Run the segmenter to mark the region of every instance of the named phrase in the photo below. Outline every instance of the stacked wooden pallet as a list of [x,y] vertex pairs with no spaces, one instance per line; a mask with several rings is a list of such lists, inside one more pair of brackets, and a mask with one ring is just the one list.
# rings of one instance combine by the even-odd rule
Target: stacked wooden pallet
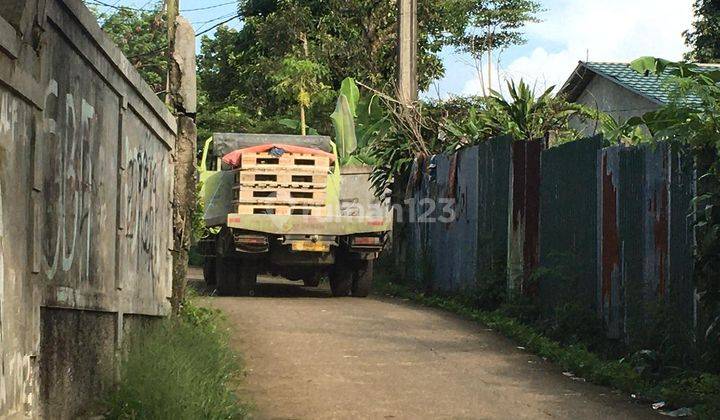
[[323,216],[327,214],[326,202],[328,175],[330,168],[330,159],[325,156],[297,153],[284,153],[278,156],[267,152],[242,154],[240,165],[235,171],[235,181],[233,189],[233,196],[238,214],[262,214]]

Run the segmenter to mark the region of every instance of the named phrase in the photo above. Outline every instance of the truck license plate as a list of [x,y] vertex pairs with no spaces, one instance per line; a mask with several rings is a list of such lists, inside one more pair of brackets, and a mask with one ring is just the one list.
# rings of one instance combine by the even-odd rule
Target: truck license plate
[[291,245],[291,249],[294,251],[300,251],[321,252],[329,252],[330,248],[330,244],[320,243],[316,243],[308,241],[300,241],[298,242],[293,242]]

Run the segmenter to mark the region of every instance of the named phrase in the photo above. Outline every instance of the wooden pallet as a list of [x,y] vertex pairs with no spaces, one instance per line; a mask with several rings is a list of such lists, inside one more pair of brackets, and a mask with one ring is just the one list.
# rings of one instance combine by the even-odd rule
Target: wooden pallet
[[317,173],[297,173],[284,171],[280,172],[273,171],[273,172],[253,170],[237,170],[235,173],[235,184],[237,185],[250,187],[254,186],[259,187],[275,188],[280,187],[303,188],[325,188],[327,184],[328,175]]
[[282,215],[327,216],[327,207],[313,206],[272,205],[256,204],[239,204],[237,207],[237,214],[246,214],[244,215],[255,214]]
[[283,169],[300,170],[329,173],[330,165],[330,159],[326,156],[320,156],[309,154],[285,153],[280,156],[274,156],[266,152],[260,153],[246,153],[241,156],[240,168],[244,170],[257,169]]
[[326,189],[292,188],[269,188],[255,187],[235,186],[233,189],[233,200],[242,204],[258,204],[262,203],[273,204],[281,204],[296,205],[301,204],[318,205],[320,206],[325,204],[326,194]]

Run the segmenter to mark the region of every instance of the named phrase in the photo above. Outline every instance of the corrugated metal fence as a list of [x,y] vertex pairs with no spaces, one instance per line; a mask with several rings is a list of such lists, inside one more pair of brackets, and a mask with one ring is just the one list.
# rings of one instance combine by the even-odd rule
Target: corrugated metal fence
[[447,292],[472,292],[483,288],[502,271],[508,290],[536,296],[543,307],[550,308],[568,299],[597,314],[604,321],[609,337],[632,341],[634,332],[646,327],[654,315],[653,304],[671,305],[676,316],[690,328],[694,322],[694,291],[692,283],[692,229],[691,204],[694,193],[694,172],[691,157],[665,144],[632,147],[618,146],[602,148],[603,139],[595,137],[544,150],[541,142],[514,142],[506,138],[495,139],[450,155],[440,155],[416,161],[402,189],[405,193],[403,211],[396,213],[394,254],[397,266],[403,268],[407,280],[425,289]]

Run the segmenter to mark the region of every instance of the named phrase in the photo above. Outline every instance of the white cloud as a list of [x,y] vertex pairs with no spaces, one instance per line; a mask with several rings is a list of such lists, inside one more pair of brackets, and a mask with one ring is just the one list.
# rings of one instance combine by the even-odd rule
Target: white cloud
[[[630,61],[638,57],[647,55],[658,56],[669,59],[680,59],[687,48],[684,44],[683,31],[692,27],[692,0],[556,0],[545,4],[548,11],[543,18],[543,22],[529,25],[526,29],[527,37],[533,45],[541,45],[525,55],[503,64],[501,76],[505,78],[524,79],[539,89],[553,85],[561,85],[569,76],[579,61],[589,57],[590,61]],[[465,83],[465,90],[478,92],[480,87],[479,78],[474,78]]]
[[[466,81],[462,89],[461,95],[478,95],[489,92],[490,86],[487,76],[487,64],[482,64],[483,75],[482,82],[479,76],[478,76]],[[493,82],[492,83],[492,88],[497,89],[498,80],[497,79],[497,67],[494,63],[491,68]]]

